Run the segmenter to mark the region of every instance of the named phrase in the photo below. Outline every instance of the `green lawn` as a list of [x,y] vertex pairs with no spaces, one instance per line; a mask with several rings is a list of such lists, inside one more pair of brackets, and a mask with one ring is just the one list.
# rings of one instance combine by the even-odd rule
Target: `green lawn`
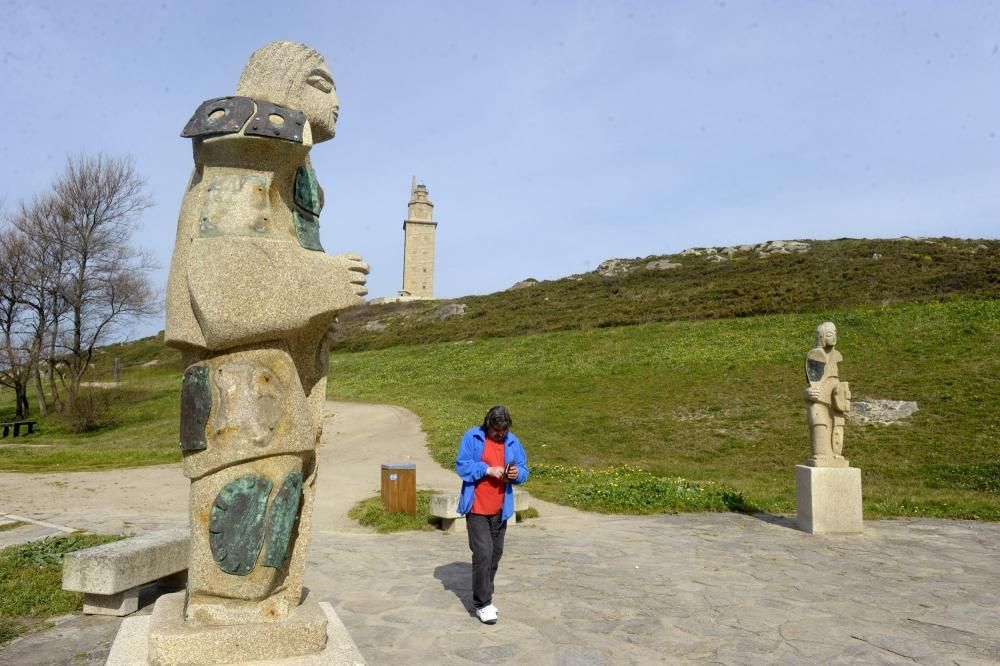
[[[803,401],[804,359],[817,324],[831,318],[839,328],[842,378],[850,381],[855,399],[880,398],[918,401],[919,411],[905,425],[848,427],[844,454],[863,472],[866,517],[931,516],[1000,520],[1000,464],[995,462],[1000,442],[1000,358],[986,346],[1000,335],[1000,302],[991,299],[748,318],[668,323],[412,346],[332,355],[329,394],[331,398],[405,405],[421,415],[435,459],[450,466],[461,432],[480,421],[487,407],[500,402],[509,406],[532,463],[590,470],[629,464],[657,476],[710,482],[743,494],[753,507],[780,512],[794,512],[793,466],[810,454]],[[544,499],[562,502],[580,480],[547,472],[529,482],[529,491]]]
[[[4,445],[20,445],[0,447],[0,471],[74,471],[128,467],[179,462],[181,458],[178,445],[179,401],[182,373],[179,354],[165,347],[158,338],[148,338],[125,345],[103,348],[94,368],[84,379],[88,382],[110,382],[114,355],[120,357],[123,368],[120,385],[110,388],[83,388],[82,398],[93,402],[102,415],[103,426],[91,432],[76,434],[67,419],[57,414],[38,419],[37,412],[37,396],[33,390],[29,391],[32,408],[32,417],[39,420],[38,431],[30,436],[4,439]],[[0,418],[11,421],[14,416],[13,391],[7,390],[0,394]]]
[[67,553],[122,539],[121,535],[100,535],[76,533],[41,540],[0,549],[0,646],[32,627],[38,627],[43,619],[76,611],[81,608],[83,594],[61,590],[63,556]]
[[[527,489],[539,497],[591,509],[618,512],[747,509],[794,512],[793,466],[807,458],[809,447],[802,394],[804,357],[818,323],[831,318],[839,327],[843,377],[851,383],[854,397],[917,400],[920,410],[903,426],[848,426],[845,454],[862,472],[867,517],[916,515],[1000,520],[1000,414],[1000,359],[988,346],[1000,333],[1000,300],[953,300],[947,302],[844,309],[811,313],[650,324],[394,347],[384,350],[331,354],[329,394],[331,398],[403,405],[421,416],[435,459],[450,467],[459,435],[496,402],[509,405],[536,472]],[[0,448],[0,470],[53,471],[130,467],[181,460],[177,444],[181,374],[180,357],[153,338],[120,349],[125,368],[119,388],[90,390],[111,399],[107,427],[76,436],[58,416],[43,420],[38,434],[4,442],[29,445]],[[89,382],[108,380],[112,353],[105,353]],[[12,411],[12,398],[7,390],[0,414]],[[151,356],[162,360],[155,366],[144,365]]]

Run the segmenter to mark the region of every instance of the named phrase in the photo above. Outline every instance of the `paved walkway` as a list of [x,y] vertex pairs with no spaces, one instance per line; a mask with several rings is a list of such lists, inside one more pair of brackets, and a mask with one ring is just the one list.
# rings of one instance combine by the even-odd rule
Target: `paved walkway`
[[[317,501],[322,515],[310,549],[305,582],[318,599],[332,602],[369,664],[603,664],[692,663],[757,664],[857,663],[1000,664],[1000,524],[954,521],[910,520],[867,522],[863,536],[812,536],[793,529],[787,518],[717,514],[641,517],[606,517],[543,504],[541,517],[511,529],[495,592],[501,620],[496,626],[482,626],[471,615],[469,551],[463,534],[423,533],[375,535],[327,514],[346,503],[334,493]],[[375,494],[381,457],[366,460],[358,438],[371,438],[370,450],[382,456],[381,442],[409,443],[408,437],[386,440],[372,429],[378,407],[334,404],[340,415],[326,434],[322,478],[345,479],[339,491]],[[0,663],[102,663],[118,620],[77,616],[47,631],[22,639],[0,652]],[[454,488],[451,474],[430,463],[423,448],[398,448],[396,459],[417,461],[418,485]],[[389,408],[403,430],[413,427],[416,419],[403,410]],[[369,477],[348,481],[345,476],[363,473],[351,456],[374,468]],[[91,516],[91,523],[106,525],[122,517]]]

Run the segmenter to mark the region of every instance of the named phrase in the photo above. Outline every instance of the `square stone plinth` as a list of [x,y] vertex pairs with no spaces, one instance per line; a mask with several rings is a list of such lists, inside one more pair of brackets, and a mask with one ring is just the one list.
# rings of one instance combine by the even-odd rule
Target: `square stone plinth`
[[857,468],[814,467],[796,464],[795,470],[796,488],[797,522],[800,529],[810,533],[861,533],[863,529],[861,470]]
[[[328,666],[361,665],[365,663],[359,650],[330,604],[307,600],[282,622],[224,626],[188,626],[182,620],[184,592],[161,596],[154,608],[153,615],[127,618],[122,624],[106,662],[108,666],[161,666],[185,664],[233,664],[291,666],[324,665]],[[315,628],[322,626],[322,638],[317,640]]]

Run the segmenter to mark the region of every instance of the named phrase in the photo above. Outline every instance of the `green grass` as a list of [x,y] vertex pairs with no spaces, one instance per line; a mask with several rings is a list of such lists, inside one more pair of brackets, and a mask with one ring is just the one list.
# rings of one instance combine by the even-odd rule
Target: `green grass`
[[412,516],[404,512],[386,512],[379,495],[358,502],[348,511],[348,516],[365,526],[372,527],[379,533],[388,533],[400,531],[423,530],[431,530],[435,528],[436,522],[429,512],[430,498],[434,493],[427,491],[417,491],[416,500],[416,515]]
[[[830,318],[840,327],[843,370],[856,398],[916,399],[921,409],[902,426],[848,426],[846,454],[864,473],[865,510],[868,517],[912,515],[1000,520],[996,451],[1000,442],[1000,362],[989,346],[999,333],[1000,241],[849,240],[815,242],[809,253],[758,258],[751,253],[717,264],[700,257],[669,257],[683,266],[672,271],[645,271],[645,259],[632,261],[633,271],[613,279],[591,274],[544,282],[531,288],[465,298],[467,315],[440,320],[431,316],[440,301],[355,308],[341,314],[339,350],[331,360],[330,397],[407,405],[422,417],[435,458],[449,467],[457,439],[491,405],[502,401],[514,410],[516,430],[527,444],[533,465],[560,465],[587,473],[626,466],[656,478],[633,480],[633,498],[604,498],[592,491],[591,507],[637,504],[675,510],[663,499],[678,482],[741,496],[750,505],[770,511],[794,511],[792,467],[809,453],[802,397],[802,361],[817,323]],[[41,420],[40,432],[0,448],[0,470],[41,471],[97,469],[177,462],[181,357],[156,337],[103,349],[85,381],[109,381],[115,355],[123,361],[121,386],[89,392],[109,398],[108,424],[94,432],[76,435],[58,415]],[[533,494],[562,503],[582,479],[542,473],[529,482]],[[0,391],[0,418],[13,416],[13,394]],[[363,330],[374,317],[389,325],[385,332]]]
[[562,503],[584,510],[618,514],[638,514],[725,511],[753,512],[759,510],[743,494],[720,486],[712,482],[696,483],[680,478],[659,477],[641,469],[627,466],[614,466],[597,470],[588,470],[562,465],[541,464],[531,467],[532,479],[537,483],[547,483],[559,486]]
[[83,534],[70,534],[0,549],[0,644],[13,639],[39,620],[76,611],[81,608],[83,594],[61,590],[63,554],[122,539],[122,536]]
[[[844,453],[863,473],[866,517],[927,516],[1000,520],[1000,495],[996,490],[995,456],[1000,444],[1000,357],[988,345],[1000,336],[1000,301],[990,300],[827,310],[806,314],[656,324],[411,346],[331,356],[329,395],[337,399],[398,404],[412,409],[422,418],[434,459],[450,467],[461,432],[480,421],[487,407],[502,402],[512,409],[515,430],[528,449],[529,463],[595,470],[628,465],[658,477],[688,479],[697,484],[715,483],[765,511],[791,512],[795,509],[793,467],[809,455],[803,397],[805,352],[811,347],[815,326],[828,318],[839,325],[842,377],[850,382],[855,399],[882,398],[918,401],[919,411],[905,424],[889,426],[848,426]],[[529,490],[540,498],[564,503],[574,484],[572,478],[543,474],[528,481]]]
[[20,527],[26,524],[20,521],[15,521],[13,522],[0,525],[0,532],[12,530]]
[[[114,357],[119,356],[122,366],[121,383],[115,388],[83,388],[81,395],[106,407],[103,427],[91,432],[76,434],[65,417],[56,413],[40,419],[36,434],[6,441],[21,446],[0,448],[0,470],[25,472],[44,471],[75,471],[130,467],[178,462],[182,457],[177,443],[179,424],[179,396],[183,370],[178,353],[163,346],[161,338],[153,337],[125,345],[117,345],[102,349],[92,370],[85,375],[85,382],[110,382]],[[14,418],[13,391],[0,393],[0,418],[7,420]],[[31,389],[32,418],[37,418],[37,397]],[[143,365],[157,359],[157,364]]]

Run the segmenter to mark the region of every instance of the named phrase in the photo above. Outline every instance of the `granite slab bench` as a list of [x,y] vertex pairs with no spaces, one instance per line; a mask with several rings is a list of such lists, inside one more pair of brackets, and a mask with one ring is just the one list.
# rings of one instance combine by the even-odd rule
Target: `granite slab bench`
[[164,586],[181,587],[185,584],[190,552],[190,528],[185,527],[166,529],[66,554],[64,558],[62,589],[69,591],[84,593],[83,612],[89,614],[123,616],[138,611],[139,591],[148,584],[158,582]]
[[[465,517],[457,512],[459,493],[440,493],[431,496],[429,514],[440,519],[442,531],[465,531]],[[514,500],[515,516],[507,521],[508,529],[517,523],[516,513],[530,508],[530,496],[522,491],[515,491]]]

